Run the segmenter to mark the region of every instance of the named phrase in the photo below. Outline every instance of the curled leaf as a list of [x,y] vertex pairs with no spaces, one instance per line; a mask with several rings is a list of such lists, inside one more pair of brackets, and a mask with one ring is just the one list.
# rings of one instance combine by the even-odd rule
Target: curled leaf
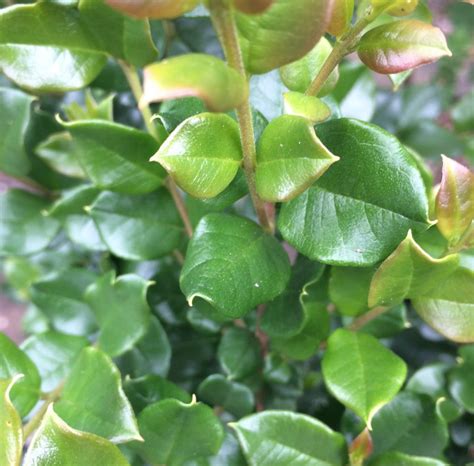
[[0,465],[19,466],[21,462],[22,449],[23,445],[23,434],[21,417],[15,408],[10,398],[10,393],[12,388],[18,380],[24,376],[17,374],[9,379],[0,379]]

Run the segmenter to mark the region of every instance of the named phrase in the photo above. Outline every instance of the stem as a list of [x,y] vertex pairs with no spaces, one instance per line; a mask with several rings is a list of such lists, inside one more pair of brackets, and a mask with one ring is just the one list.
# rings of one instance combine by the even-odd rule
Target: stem
[[[184,225],[188,237],[192,237],[193,233],[192,225],[184,202],[180,194],[176,184],[171,177],[168,177],[165,184],[171,195]],[[135,68],[128,64],[122,61],[118,61],[128,82],[137,103],[139,103],[143,93],[141,82],[138,74]],[[152,120],[152,112],[148,106],[138,106],[148,132],[159,141],[161,138]]]
[[5,184],[9,188],[18,187],[42,196],[49,198],[53,198],[54,194],[45,187],[33,180],[29,178],[18,177],[4,173],[5,172],[0,172],[0,185]]
[[[270,219],[266,209],[265,203],[258,195],[255,182],[256,150],[254,135],[253,120],[249,99],[247,98],[236,110],[237,115],[240,128],[241,140],[243,155],[243,165],[251,198],[261,226],[268,232],[274,233],[274,221]],[[230,66],[240,73],[240,75],[245,78],[248,88],[248,80],[243,61],[241,49],[238,39],[234,16],[232,10],[227,4],[226,0],[210,0],[210,6],[211,16],[222,45],[227,60]]]
[[385,312],[390,308],[381,306],[373,309],[356,319],[347,327],[349,330],[356,331],[360,329],[379,316]]

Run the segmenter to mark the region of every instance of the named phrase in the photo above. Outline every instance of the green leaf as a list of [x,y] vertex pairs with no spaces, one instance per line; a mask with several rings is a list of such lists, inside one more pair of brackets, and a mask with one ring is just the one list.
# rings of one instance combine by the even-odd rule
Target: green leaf
[[12,379],[19,374],[24,375],[12,387],[10,393],[10,398],[13,404],[18,411],[21,417],[25,417],[35,405],[39,398],[41,381],[38,370],[28,356],[21,350],[4,334],[0,332],[0,379]]
[[180,285],[190,305],[197,296],[212,304],[218,312],[230,317],[241,317],[256,306],[277,297],[285,288],[290,276],[290,268],[287,254],[275,238],[270,236],[254,223],[244,218],[225,214],[208,214],[199,223],[189,244],[180,279]]
[[170,194],[163,188],[152,193],[140,196],[130,196],[108,192],[103,192],[90,208],[89,212],[109,250],[116,256],[131,260],[147,260],[159,258],[170,253],[181,245],[184,229],[181,221]]
[[247,70],[252,74],[262,74],[292,62],[306,55],[321,38],[325,31],[331,14],[331,5],[323,0],[300,0],[296,9],[292,0],[275,0],[271,7],[262,14],[253,16],[238,13],[236,17],[243,57]]
[[470,226],[474,219],[474,173],[468,168],[443,155],[443,169],[441,182],[436,199],[436,216],[438,221],[437,226],[439,230],[443,235],[451,244],[456,245]]
[[217,352],[218,359],[224,371],[231,380],[241,379],[255,372],[261,365],[261,352],[258,340],[252,333],[245,329],[241,328],[229,328],[224,334],[219,345]]
[[65,383],[61,398],[55,405],[56,412],[63,420],[76,429],[95,434],[107,438],[115,443],[120,443],[141,439],[131,406],[122,389],[120,373],[111,360],[106,354],[95,348],[90,347],[83,349],[70,374]]
[[328,26],[327,31],[334,36],[338,37],[342,35],[350,26],[354,11],[354,0],[335,0],[333,5],[333,9],[330,21]]
[[217,112],[225,112],[237,107],[247,98],[248,92],[244,78],[235,70],[216,57],[203,54],[189,54],[171,58],[146,67],[144,71],[144,93],[139,105],[146,105],[153,102],[191,96],[198,97],[204,101],[209,110]]
[[[324,36],[304,57],[287,65],[283,66],[280,70],[280,75],[284,84],[292,91],[303,93],[306,91],[314,79],[319,73],[323,65],[333,50],[331,44]],[[330,75],[318,95],[321,96],[327,95],[337,84],[339,77],[339,72],[337,67]]]
[[407,371],[405,363],[391,351],[385,347],[375,338],[366,334],[353,332],[343,329],[339,329],[328,339],[328,347],[322,362],[322,368],[325,384],[335,398],[358,414],[370,428],[373,416],[396,395],[404,383]]
[[89,344],[89,341],[83,337],[63,334],[58,332],[48,331],[29,337],[21,346],[22,350],[29,356],[38,369],[41,379],[41,388],[43,392],[48,392],[55,389],[69,373],[81,350]]
[[137,67],[142,67],[153,61],[157,58],[158,52],[153,42],[148,21],[144,20],[137,20],[124,16],[113,9],[106,4],[106,0],[80,0],[79,5],[79,11],[83,20],[96,39],[96,41],[104,51],[116,58],[123,60]]
[[55,236],[59,228],[59,224],[56,220],[47,217],[43,214],[43,210],[47,208],[48,202],[41,198],[28,192],[17,189],[10,189],[0,195],[0,256],[5,255],[28,255],[45,249]]
[[449,339],[461,343],[469,343],[474,342],[474,272],[461,267],[457,270],[425,296],[420,296],[413,300],[413,305],[417,313],[432,327],[437,331]]
[[374,456],[389,451],[397,451],[411,455],[424,456],[435,458],[442,458],[444,450],[448,442],[447,424],[437,415],[434,402],[426,396],[403,392],[377,413],[372,422],[373,429],[372,436],[374,448]]
[[165,172],[160,166],[149,163],[149,159],[158,148],[158,142],[148,134],[130,127],[102,120],[86,120],[63,124],[73,137],[76,157],[87,175],[98,188],[128,194],[144,194],[155,190],[164,182]]
[[316,180],[323,175],[334,162],[338,161],[339,157],[333,155],[319,140],[310,121],[302,117],[291,115],[283,115],[271,122],[265,129],[258,143],[257,154],[256,185],[258,194],[265,200],[271,202],[278,202],[291,200],[306,189]]
[[460,347],[459,352],[461,359],[461,363],[449,373],[449,390],[453,398],[470,413],[474,413],[474,394],[472,388],[474,385],[474,345]]
[[97,275],[88,270],[84,269],[73,268],[59,273],[34,284],[31,290],[31,300],[51,321],[53,328],[64,333],[76,335],[87,335],[96,330],[96,322],[91,309],[83,300],[83,295],[87,287],[95,281]]
[[329,106],[319,98],[298,92],[288,92],[283,95],[284,101],[284,114],[294,115],[306,118],[313,123],[318,123],[328,119],[331,114],[331,110]]
[[459,267],[459,255],[451,255],[438,259],[433,258],[420,247],[413,238],[410,230],[406,239],[402,241],[395,251],[383,262],[372,277],[368,299],[369,307],[374,307],[379,305],[392,306],[400,303],[407,298],[415,298],[421,295],[426,295],[451,275]]
[[[278,222],[280,231],[285,239],[299,251],[314,260],[337,265],[370,266],[382,260],[402,241],[410,228],[419,232],[428,228],[428,201],[423,180],[412,157],[393,136],[376,126],[350,119],[337,119],[318,126],[318,135],[325,146],[333,153],[342,157],[310,189],[288,203],[282,205]],[[400,174],[396,178],[392,176],[395,172]]]
[[407,383],[406,390],[415,393],[428,395],[435,400],[438,399],[446,394],[445,386],[446,382],[446,373],[450,366],[449,364],[440,362],[424,366],[417,370],[411,377]]
[[200,399],[211,406],[217,406],[221,407],[226,411],[232,414],[237,418],[250,414],[252,412],[255,402],[253,393],[247,386],[228,379],[220,374],[214,374],[207,377],[198,387],[197,392]]
[[147,289],[152,283],[147,281],[136,275],[122,275],[116,279],[114,270],[102,276],[93,284],[88,287],[85,294],[85,299],[93,311],[99,324],[98,347],[112,357],[118,356],[131,349],[145,334],[149,326],[151,313],[146,299]]
[[30,117],[30,111],[33,98],[17,90],[13,89],[0,88],[0,113],[3,123],[0,135],[0,170],[7,174],[15,176],[24,176],[30,171],[30,164],[23,143]]
[[357,47],[357,51],[360,58],[368,67],[381,74],[398,73],[425,64],[433,62],[444,56],[452,56],[447,46],[446,38],[440,29],[418,20],[403,20],[393,22],[376,27],[365,34],[361,39]]
[[135,444],[136,448],[147,462],[155,464],[165,464],[171,466],[178,466],[189,460],[196,459],[202,456],[209,456],[217,453],[222,443],[224,436],[224,431],[218,419],[209,407],[201,403],[196,403],[195,399],[188,405],[174,399],[166,399],[149,406],[142,411],[139,416],[139,427],[145,441],[145,444]]
[[41,466],[62,465],[87,466],[95,464],[119,466],[129,466],[128,462],[117,447],[105,439],[92,434],[75,430],[67,424],[56,414],[51,404],[37,432],[34,436],[24,460],[24,466]]
[[265,465],[280,466],[320,466],[324,465],[333,466],[343,466],[347,459],[346,445],[343,437],[319,421],[309,416],[283,411],[268,411],[249,416],[232,425],[236,432],[240,443],[250,466],[261,466]]
[[87,85],[99,74],[106,62],[106,57],[99,45],[91,35],[76,9],[62,6],[51,2],[41,2],[31,5],[16,5],[10,8],[2,9],[0,13],[0,68],[6,76],[21,87],[33,92],[60,92],[81,88]]
[[373,466],[447,466],[447,463],[432,458],[408,455],[398,452],[388,452],[378,457],[375,461],[370,463]]
[[[235,177],[242,160],[242,152],[239,129],[237,123],[231,118],[224,114],[203,113],[189,118],[174,130],[151,160],[161,164],[183,190],[197,198],[212,198],[225,190]],[[214,137],[219,133],[219,138]]]
[[96,100],[90,88],[87,88],[84,93],[84,105],[80,105],[78,101],[74,101],[67,105],[63,105],[63,110],[68,120],[72,121],[97,119],[109,121],[114,121],[113,112],[113,108],[115,95],[111,94],[107,96],[99,101]]
[[7,466],[20,466],[23,446],[23,435],[22,422],[19,414],[16,410],[10,398],[11,391],[14,386],[22,376],[19,374],[9,379],[0,378],[0,464]]
[[120,11],[134,17],[144,18],[169,19],[177,17],[193,9],[199,1],[197,0],[135,0],[131,3],[130,0],[106,0],[108,4]]

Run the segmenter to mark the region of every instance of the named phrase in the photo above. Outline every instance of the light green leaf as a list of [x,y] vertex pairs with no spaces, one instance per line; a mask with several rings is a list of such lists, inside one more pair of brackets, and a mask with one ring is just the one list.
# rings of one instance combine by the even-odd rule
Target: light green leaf
[[218,359],[224,371],[230,379],[241,379],[255,372],[261,365],[261,352],[258,340],[252,333],[245,329],[241,328],[229,328],[224,334],[219,345],[217,352]]
[[242,14],[236,14],[237,25],[245,64],[250,74],[262,74],[297,60],[309,52],[320,39],[325,32],[331,13],[331,6],[326,0],[299,0],[298,8],[294,8],[294,0],[275,0],[271,7],[262,14],[253,16]]
[[48,245],[55,236],[59,228],[59,224],[56,220],[47,217],[43,214],[43,210],[47,208],[48,202],[41,198],[28,192],[17,189],[10,189],[0,195],[0,256],[5,255],[27,255],[40,251],[48,246]]
[[184,229],[181,221],[170,194],[163,188],[152,193],[140,196],[130,196],[108,192],[103,192],[90,208],[89,212],[109,250],[116,256],[131,260],[146,260],[155,259],[166,255],[179,248],[184,235]]
[[323,175],[334,162],[338,161],[339,157],[333,155],[319,140],[310,121],[305,118],[292,115],[283,115],[271,122],[265,129],[258,143],[257,154],[256,185],[258,194],[265,200],[271,202],[278,202],[291,200],[306,189],[316,180]]
[[421,65],[433,62],[444,56],[452,56],[448,48],[445,37],[440,29],[421,21],[412,19],[408,20],[396,21],[376,27],[365,34],[361,39],[357,47],[357,51],[360,58],[368,67],[377,72],[384,74],[397,73],[411,69]]
[[[303,93],[307,90],[314,79],[319,73],[323,65],[333,50],[331,44],[324,36],[304,57],[287,65],[283,66],[280,70],[280,75],[284,84],[292,91]],[[339,72],[337,67],[330,75],[318,95],[321,96],[327,95],[337,84],[339,77]]]
[[24,176],[30,171],[30,164],[23,143],[30,117],[30,111],[33,98],[15,89],[0,88],[0,113],[2,120],[2,130],[0,133],[0,170],[5,173],[15,176]]
[[403,453],[397,452],[388,452],[378,457],[375,461],[370,463],[373,466],[447,466],[447,463],[433,458],[416,456],[408,455]]
[[375,338],[366,334],[353,332],[343,329],[339,329],[328,339],[328,347],[322,362],[322,368],[325,384],[335,398],[358,414],[366,423],[370,429],[372,420],[376,412],[396,395],[404,383],[407,371],[405,363],[391,351],[385,347]]
[[197,390],[199,398],[206,403],[212,406],[219,406],[229,413],[233,414],[236,418],[240,418],[251,413],[255,402],[253,393],[247,386],[228,379],[220,374],[214,374],[207,377],[199,386]]
[[432,327],[437,331],[449,339],[461,343],[469,343],[474,342],[474,272],[461,267],[452,274],[435,288],[424,296],[420,296],[413,300],[413,305],[418,314]]
[[[341,157],[311,188],[290,202],[283,204],[278,221],[279,228],[285,240],[311,259],[338,265],[369,266],[383,260],[403,239],[410,228],[423,232],[428,226],[428,201],[422,177],[412,157],[394,137],[377,126],[350,119],[337,119],[318,126],[318,135],[325,146],[332,152]],[[391,175],[398,173],[396,178]]]
[[[242,151],[238,126],[234,120],[225,114],[218,114],[204,113],[189,118],[176,128],[151,159],[151,161],[158,162],[163,166],[182,189],[193,196],[199,198],[212,198],[225,190],[235,177],[242,160]],[[220,138],[215,138],[218,133]]]
[[39,398],[41,381],[37,368],[27,355],[21,350],[4,334],[0,332],[0,379],[7,380],[12,379],[19,374],[24,375],[10,388],[9,397],[21,416],[25,417],[35,405]]
[[141,439],[132,409],[122,389],[120,373],[108,356],[97,349],[90,347],[84,349],[81,353],[65,383],[61,398],[55,405],[55,409],[58,415],[72,427],[107,438],[115,443],[120,443]]
[[139,416],[139,427],[145,441],[144,445],[135,443],[136,448],[147,462],[155,464],[165,464],[171,466],[178,466],[189,460],[196,459],[202,456],[209,456],[217,453],[222,443],[224,436],[224,431],[218,419],[209,407],[201,403],[196,403],[195,399],[188,405],[174,399],[167,399],[153,404],[144,409]]
[[160,166],[149,163],[149,159],[158,148],[158,142],[148,134],[133,128],[104,120],[84,120],[64,124],[67,130],[71,133],[77,159],[87,175],[98,188],[128,194],[144,194],[155,190],[164,182],[165,172]]
[[436,400],[446,395],[445,384],[446,386],[446,373],[450,366],[450,364],[440,362],[437,363],[426,365],[417,370],[411,377],[407,383],[406,390],[415,393],[428,395]]
[[93,284],[88,287],[85,294],[85,299],[93,311],[97,319],[99,326],[98,347],[112,357],[118,356],[131,349],[143,336],[146,332],[150,323],[151,312],[146,299],[147,288],[152,284],[137,275],[122,275],[116,279],[114,270],[102,276]]
[[331,110],[329,106],[319,98],[298,92],[288,92],[283,95],[284,101],[284,114],[294,115],[306,118],[313,123],[319,123],[329,118],[331,114]]
[[74,429],[67,424],[56,414],[51,404],[37,432],[34,436],[24,460],[24,466],[43,466],[64,465],[85,466],[98,465],[129,466],[128,462],[117,447],[105,439],[93,434],[79,431]]
[[425,295],[435,288],[453,273],[459,267],[459,255],[451,255],[438,259],[433,258],[420,247],[413,238],[410,230],[408,236],[386,260],[382,263],[373,276],[371,281],[368,299],[369,307],[374,307],[379,305],[390,306],[401,303],[405,298],[415,298],[421,295]]
[[0,378],[0,464],[7,466],[20,466],[23,446],[23,435],[22,422],[20,416],[10,398],[10,393],[15,384],[22,378],[22,375],[18,374],[9,379]]
[[21,346],[22,350],[27,354],[37,367],[41,378],[41,388],[43,392],[48,392],[55,389],[69,373],[81,350],[89,344],[89,341],[83,337],[63,334],[58,332],[50,331],[30,336]]
[[50,2],[41,2],[30,5],[17,5],[0,10],[0,68],[5,75],[21,87],[34,92],[60,92],[81,88],[87,85],[99,74],[106,62],[106,56],[89,32],[76,9],[63,6]]
[[134,17],[144,18],[167,19],[171,19],[179,16],[193,9],[199,1],[197,0],[135,0],[131,3],[130,0],[106,0],[108,4],[120,11]]
[[471,414],[474,413],[474,394],[473,390],[474,382],[474,345],[470,345],[459,348],[459,353],[461,360],[460,364],[449,373],[449,390],[454,399]]
[[333,5],[333,9],[331,18],[328,26],[327,31],[334,36],[338,37],[342,35],[350,26],[354,11],[354,0],[335,0]]
[[153,102],[184,97],[198,97],[203,100],[209,110],[217,112],[225,112],[239,106],[248,95],[248,90],[244,78],[235,70],[216,57],[203,54],[188,54],[167,59],[162,62],[147,66],[144,71],[144,93],[139,105],[146,105]]
[[283,411],[265,411],[265,412],[249,416],[232,425],[236,432],[239,441],[250,466],[320,466],[342,466],[346,464],[347,454],[344,438],[316,419],[305,415]]
[[287,254],[275,238],[268,235],[256,224],[244,218],[225,214],[208,214],[199,223],[189,244],[180,279],[180,285],[191,306],[195,297],[200,297],[212,304],[221,313],[230,317],[240,317],[259,304],[269,301],[279,295],[285,288],[290,276],[290,268]]

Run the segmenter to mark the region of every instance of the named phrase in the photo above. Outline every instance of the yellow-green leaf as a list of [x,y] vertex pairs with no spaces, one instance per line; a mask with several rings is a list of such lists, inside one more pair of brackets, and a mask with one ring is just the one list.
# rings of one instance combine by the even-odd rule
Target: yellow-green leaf
[[23,376],[19,374],[10,379],[0,379],[0,464],[7,466],[19,466],[21,462],[21,458],[23,443],[23,432],[21,418],[10,399],[10,392],[15,383]]
[[193,9],[198,4],[198,0],[106,0],[109,5],[122,12],[134,17],[145,18],[147,17],[157,19],[169,19],[177,17]]
[[286,114],[304,117],[313,123],[321,122],[329,118],[331,114],[331,110],[327,104],[317,97],[311,96],[298,92],[288,92],[283,95],[284,103],[284,113]]

